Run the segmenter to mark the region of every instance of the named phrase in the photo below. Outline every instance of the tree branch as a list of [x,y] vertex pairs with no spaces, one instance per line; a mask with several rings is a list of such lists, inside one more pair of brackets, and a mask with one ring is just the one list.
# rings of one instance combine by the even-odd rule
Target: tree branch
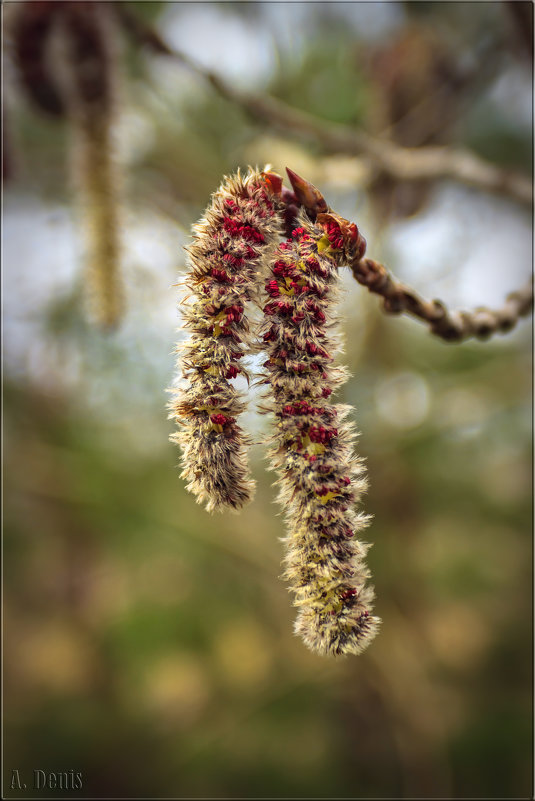
[[[532,183],[523,175],[488,163],[466,150],[441,147],[404,148],[343,125],[329,123],[267,95],[255,95],[239,92],[214,73],[202,67],[192,59],[170,47],[158,33],[135,15],[121,2],[114,5],[125,27],[139,43],[156,53],[174,58],[210,83],[219,94],[254,117],[302,138],[304,134],[321,143],[326,150],[356,156],[365,155],[382,171],[399,180],[424,180],[432,178],[451,178],[484,190],[502,193],[529,206],[532,202]],[[389,313],[410,315],[428,324],[431,333],[447,341],[458,342],[471,338],[486,339],[496,333],[506,333],[516,325],[520,317],[526,316],[533,310],[533,280],[523,289],[509,294],[503,307],[497,310],[479,308],[471,312],[450,312],[440,300],[424,300],[413,290],[395,279],[381,263],[368,258],[363,258],[350,265],[356,281],[383,298],[383,309]],[[324,200],[317,189],[289,170],[289,176],[299,202],[315,215]]]
[[500,309],[492,310],[482,307],[470,312],[462,311],[450,312],[440,300],[424,300],[413,290],[395,279],[383,265],[371,259],[364,258],[351,265],[352,272],[358,282],[383,298],[383,308],[388,313],[397,314],[404,313],[415,317],[428,324],[431,333],[449,342],[459,342],[471,338],[486,339],[496,333],[506,333],[516,325],[520,318],[528,315],[533,310],[533,280],[521,290],[509,293],[504,304]]
[[366,243],[355,224],[343,219],[332,210],[319,190],[312,184],[287,167],[286,170],[294,193],[288,197],[289,208],[303,207],[311,219],[319,222],[321,218],[332,217],[340,227],[340,232],[346,244],[350,267],[356,280],[373,292],[382,296],[384,310],[389,313],[407,313],[427,323],[432,333],[448,341],[458,342],[473,337],[484,339],[497,332],[504,333],[512,329],[520,317],[529,314],[533,307],[533,281],[522,290],[511,293],[507,298],[504,306],[498,310],[479,308],[472,312],[449,312],[439,300],[425,301],[415,291],[396,280],[383,265],[372,259],[364,258]]
[[365,155],[378,170],[399,181],[411,181],[448,178],[491,192],[505,195],[528,206],[532,204],[532,183],[524,174],[491,164],[465,149],[440,146],[413,148],[404,148],[390,141],[371,136],[359,129],[326,121],[293,107],[271,96],[246,93],[237,90],[216,74],[206,69],[189,57],[169,46],[158,33],[135,15],[121,2],[115,5],[126,28],[142,44],[159,54],[174,58],[207,81],[221,96],[239,107],[254,118],[302,139],[304,136],[317,142],[327,151],[355,156]]
[[212,73],[206,72],[205,77],[220,94],[240,106],[251,115],[302,139],[304,135],[317,141],[328,151],[356,156],[364,155],[371,160],[376,168],[399,181],[411,181],[448,178],[491,192],[507,195],[524,204],[530,205],[532,201],[532,182],[520,173],[502,168],[485,161],[467,150],[436,146],[416,148],[403,148],[388,140],[372,137],[361,130],[334,123],[328,123],[306,112],[293,108],[281,101],[267,95],[254,95],[237,92]]

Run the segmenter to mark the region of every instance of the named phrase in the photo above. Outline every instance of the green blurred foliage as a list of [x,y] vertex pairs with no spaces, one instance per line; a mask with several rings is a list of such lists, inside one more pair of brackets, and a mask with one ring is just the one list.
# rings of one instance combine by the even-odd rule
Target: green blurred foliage
[[[254,451],[253,466],[258,485],[255,501],[240,515],[207,516],[181,486],[163,405],[172,370],[172,329],[150,324],[151,273],[140,272],[143,283],[122,332],[108,337],[92,330],[81,317],[80,282],[45,306],[29,296],[21,317],[39,323],[38,336],[54,369],[38,380],[29,367],[4,373],[4,677],[5,683],[4,796],[31,797],[32,770],[83,772],[83,790],[75,797],[340,797],[344,798],[529,797],[532,777],[531,354],[527,326],[498,341],[446,346],[409,319],[386,318],[355,283],[346,299],[346,359],[352,374],[339,399],[354,404],[371,485],[364,506],[372,514],[370,563],[383,629],[367,653],[336,662],[313,656],[292,634],[293,609],[280,575],[283,527],[260,448]],[[262,145],[263,131],[192,76],[186,96],[174,98],[158,70],[164,68],[131,47],[124,81],[129,111],[142,116],[150,134],[127,166],[129,204],[142,214],[152,211],[177,223],[176,272],[184,265],[178,242],[198,216],[221,177],[242,162],[242,151]],[[310,6],[317,25],[299,58],[282,55],[269,90],[297,106],[336,122],[361,123],[373,109],[375,90],[354,59],[355,34],[326,9]],[[15,97],[11,127],[18,150],[19,175],[8,191],[65,203],[68,130],[64,123],[43,120]],[[504,121],[488,114],[484,122],[486,156],[512,162],[516,159]],[[425,14],[446,37],[455,26],[454,4],[426,4]],[[136,3],[133,10],[156,22],[168,4]],[[61,364],[74,354],[78,370],[72,382],[61,380]],[[501,41],[504,35],[494,8],[483,29]],[[230,16],[258,14],[248,3],[223,6]],[[8,789],[15,767],[29,784],[25,792]],[[468,111],[458,131],[478,130]],[[320,158],[313,147],[302,158]]]

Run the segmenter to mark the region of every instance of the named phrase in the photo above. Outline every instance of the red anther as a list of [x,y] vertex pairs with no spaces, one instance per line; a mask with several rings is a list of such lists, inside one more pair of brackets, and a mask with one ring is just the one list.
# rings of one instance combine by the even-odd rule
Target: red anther
[[271,297],[276,297],[280,295],[280,291],[279,286],[276,280],[272,279],[266,283],[266,290]]
[[321,438],[318,434],[318,430],[313,427],[312,426],[309,430],[308,435],[312,442],[321,442]]
[[260,243],[265,243],[265,238],[263,234],[252,227],[247,225],[242,226],[240,231],[245,239],[250,241],[254,241]]
[[289,241],[281,243],[279,246],[279,250],[291,250],[293,246],[293,244],[290,239]]
[[229,209],[234,209],[236,208],[236,204],[235,201],[229,198],[226,198],[224,202],[224,205]]
[[326,269],[322,267],[314,256],[311,256],[307,258],[306,262],[311,272],[315,273],[321,277],[325,277],[328,273]]
[[298,227],[293,230],[292,235],[293,238],[297,238],[304,234],[305,234],[305,229],[302,227]]
[[292,308],[290,304],[284,301],[277,301],[276,306],[281,313],[288,313],[290,312]]
[[228,232],[232,236],[236,236],[238,233],[238,223],[236,220],[229,217],[226,217],[223,222],[223,226],[224,230]]
[[288,357],[288,351],[285,349],[280,349],[277,354],[278,357],[283,358],[283,359]]
[[322,396],[325,398],[329,397],[332,392],[332,389],[327,387],[322,389]]
[[227,325],[234,321],[238,322],[243,314],[243,307],[235,304],[226,309],[226,319]]
[[333,246],[340,249],[344,247],[354,256],[360,259],[364,253],[366,244],[364,239],[360,236],[358,228],[355,223],[350,223],[344,218],[332,213],[318,214],[317,223],[323,226],[326,230],[330,241]]
[[244,262],[244,259],[240,257],[236,257],[229,253],[223,255],[223,260],[230,264],[234,267],[238,268],[242,266]]
[[307,352],[311,355],[315,355],[318,351],[318,347],[312,342],[307,342],[306,344],[306,348]]
[[217,425],[224,425],[230,420],[225,415],[220,413],[217,413],[210,416],[210,418],[211,422]]
[[339,479],[339,483],[346,486],[350,485],[351,482],[349,477],[343,477]]
[[268,332],[264,333],[262,338],[265,342],[272,341],[273,341],[277,338],[273,329],[270,329]]
[[288,275],[292,268],[284,262],[279,260],[275,262],[272,270],[273,274],[279,276],[284,276]]
[[347,589],[340,595],[341,600],[345,601],[346,600],[353,597],[357,594],[357,592],[356,588],[352,587]]
[[326,226],[327,234],[329,241],[334,248],[339,249],[343,249],[344,241],[340,227],[337,223],[333,221],[329,221]]
[[311,365],[311,369],[314,370],[318,370],[318,365],[316,363],[312,363]]
[[223,229],[229,233],[231,237],[241,237],[247,241],[254,241],[262,244],[265,240],[264,235],[251,226],[246,224],[241,224],[235,219],[227,217],[223,222]]
[[231,379],[235,378],[238,374],[239,370],[240,369],[233,365],[231,365],[228,369],[225,375],[225,378],[230,379]]
[[225,270],[214,267],[211,270],[211,276],[217,280],[222,282],[231,283],[233,279]]
[[270,302],[264,306],[263,311],[265,315],[269,315],[269,316],[274,314],[276,310],[276,306],[275,303]]
[[290,416],[294,414],[294,409],[292,405],[285,405],[282,410],[282,414],[285,416]]
[[309,457],[309,462],[315,462],[317,460],[317,456],[315,455],[313,455]]
[[301,311],[292,316],[292,321],[296,324],[300,323],[304,318],[304,312]]
[[309,432],[309,436],[311,441],[321,443],[330,443],[331,440],[338,435],[337,429],[329,429],[322,426],[311,426]]
[[315,489],[315,493],[320,496],[324,496],[325,495],[330,491],[328,487],[324,485],[324,486]]

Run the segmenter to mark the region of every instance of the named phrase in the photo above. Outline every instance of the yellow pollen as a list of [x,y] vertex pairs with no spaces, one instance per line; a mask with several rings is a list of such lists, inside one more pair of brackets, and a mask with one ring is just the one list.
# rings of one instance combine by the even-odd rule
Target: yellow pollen
[[317,493],[319,499],[321,504],[324,505],[328,503],[331,499],[338,497],[340,497],[340,493],[330,491],[325,494],[321,496]]

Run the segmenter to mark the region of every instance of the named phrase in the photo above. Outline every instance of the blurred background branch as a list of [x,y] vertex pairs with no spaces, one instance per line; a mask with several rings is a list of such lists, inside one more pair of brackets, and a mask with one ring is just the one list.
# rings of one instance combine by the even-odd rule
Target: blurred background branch
[[119,4],[117,9],[128,31],[143,45],[160,55],[170,56],[206,80],[221,96],[240,107],[255,119],[294,137],[307,137],[319,143],[326,152],[346,154],[352,156],[364,156],[371,161],[376,170],[398,181],[417,181],[442,178],[449,178],[483,190],[506,195],[528,206],[532,203],[532,184],[528,178],[512,170],[500,168],[478,157],[466,149],[443,147],[404,148],[397,145],[391,140],[369,135],[359,128],[329,123],[266,94],[253,94],[240,91],[215,73],[204,68],[191,57],[169,46],[156,30],[143,22],[127,5]]

